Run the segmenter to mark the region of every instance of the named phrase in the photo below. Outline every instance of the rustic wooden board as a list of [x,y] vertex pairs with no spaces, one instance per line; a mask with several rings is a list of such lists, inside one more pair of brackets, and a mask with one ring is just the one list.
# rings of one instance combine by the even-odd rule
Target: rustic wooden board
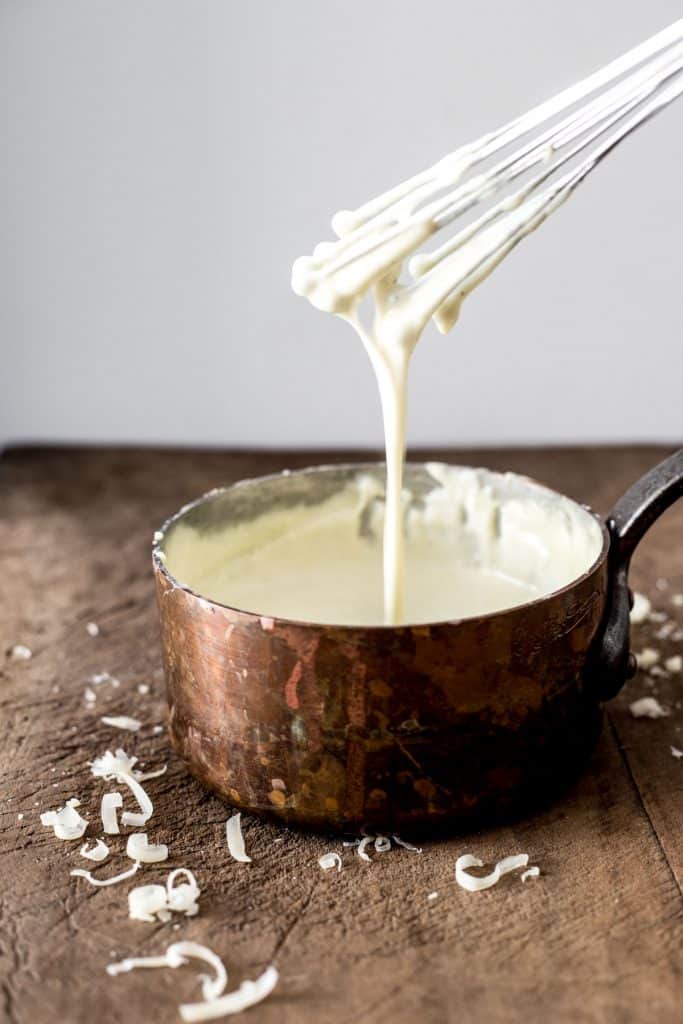
[[[1,1015],[11,1024],[54,1022],[150,1024],[177,1019],[176,1004],[199,997],[195,970],[140,972],[109,979],[104,970],[112,956],[154,954],[181,937],[207,943],[226,960],[234,984],[276,962],[282,977],[275,995],[244,1018],[256,1022],[465,1022],[681,1022],[683,1000],[683,761],[672,758],[670,743],[683,747],[683,675],[656,681],[657,695],[673,712],[661,721],[631,719],[628,701],[653,690],[640,675],[609,708],[607,726],[586,773],[550,806],[516,823],[425,844],[421,855],[395,849],[365,866],[347,849],[344,872],[320,872],[317,857],[340,844],[247,819],[243,826],[253,864],[231,862],[223,842],[226,808],[189,778],[153,725],[164,722],[164,700],[150,562],[150,533],[176,507],[212,486],[264,472],[350,457],[344,454],[150,452],[16,449],[0,460],[0,702],[1,712],[0,935]],[[79,795],[85,816],[96,822],[102,785],[88,773],[86,762],[109,746],[122,744],[151,767],[169,761],[168,775],[147,784],[156,805],[150,834],[171,846],[170,866],[186,865],[196,872],[203,890],[200,915],[179,925],[151,925],[128,921],[124,895],[132,883],[99,891],[69,876],[70,868],[84,865],[76,844],[60,843],[39,822],[38,813]],[[428,456],[527,472],[604,511],[633,479],[666,453],[662,448],[523,452],[430,452]],[[683,504],[663,517],[637,553],[633,581],[683,627],[683,608],[673,606],[672,594],[683,592]],[[455,856],[470,851],[489,861],[522,850],[543,873],[525,884],[511,875],[490,891],[470,895],[454,883]],[[101,714],[134,714],[145,723],[137,736],[115,732],[99,722]],[[82,699],[89,675],[104,670],[120,678],[120,687],[101,686],[94,711]],[[646,625],[635,638],[636,647],[650,641],[668,657],[682,644],[651,639],[658,625]],[[3,652],[17,642],[34,651],[31,661],[13,663]],[[123,837],[113,838],[117,871],[124,866]],[[163,881],[167,870],[145,869],[146,881]],[[84,628],[91,619],[102,629],[95,639]]]

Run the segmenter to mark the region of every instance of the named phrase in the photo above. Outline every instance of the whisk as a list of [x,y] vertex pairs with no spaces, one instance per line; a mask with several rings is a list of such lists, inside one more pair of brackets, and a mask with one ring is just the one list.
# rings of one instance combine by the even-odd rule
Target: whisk
[[[318,244],[312,256],[296,260],[292,272],[292,287],[319,308],[340,315],[356,329],[370,357],[379,386],[384,425],[387,468],[384,528],[384,582],[385,622],[400,622],[403,601],[404,549],[401,495],[405,445],[407,374],[411,353],[430,317],[444,333],[455,323],[463,300],[525,236],[531,233],[556,209],[619,142],[683,92],[683,18],[597,72],[493,132],[453,152],[433,166],[358,208],[336,214],[331,224],[339,240]],[[474,218],[432,252],[417,252],[428,239],[476,207]],[[363,300],[372,291],[372,322],[367,322]],[[401,279],[405,259],[412,279],[405,283]]]
[[[447,331],[456,319],[462,299],[523,238],[560,205],[618,143],[683,93],[683,18],[588,77],[493,132],[456,150],[429,168],[353,211],[340,211],[331,222],[339,241],[318,245],[312,257],[296,261],[293,272],[294,290],[309,297],[315,306],[355,320],[361,297],[370,286],[375,285],[376,317],[398,320],[410,304],[411,322],[418,326],[433,316],[440,330]],[[395,269],[433,234],[488,200],[496,201],[434,252],[413,255],[407,265],[413,280],[409,285],[399,284]],[[477,246],[464,244],[477,237]]]

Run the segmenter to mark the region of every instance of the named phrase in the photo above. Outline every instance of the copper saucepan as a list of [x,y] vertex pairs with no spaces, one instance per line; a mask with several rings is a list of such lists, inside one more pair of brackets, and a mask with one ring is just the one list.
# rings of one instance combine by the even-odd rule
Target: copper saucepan
[[[587,509],[601,530],[602,548],[591,567],[567,586],[518,607],[475,617],[418,626],[333,626],[279,619],[231,608],[197,594],[174,577],[164,549],[179,522],[201,532],[254,517],[278,503],[319,502],[360,470],[382,472],[381,466],[331,466],[243,482],[211,492],[172,516],[155,537],[153,555],[173,745],[197,779],[240,809],[306,827],[339,831],[421,829],[449,825],[473,814],[493,815],[534,798],[579,768],[600,732],[602,703],[617,694],[636,667],[629,651],[629,562],[636,545],[654,520],[683,493],[683,448],[647,473],[620,499],[605,523]],[[420,482],[425,467],[408,463],[406,479]],[[541,486],[517,476],[520,488]]]

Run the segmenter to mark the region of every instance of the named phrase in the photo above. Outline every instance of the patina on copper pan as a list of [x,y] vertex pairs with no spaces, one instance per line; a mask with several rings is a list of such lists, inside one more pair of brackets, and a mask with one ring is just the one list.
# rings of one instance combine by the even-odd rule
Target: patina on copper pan
[[[181,519],[208,529],[231,509],[252,509],[268,501],[272,478],[245,482],[204,496],[168,521],[157,536],[153,554],[173,746],[197,778],[237,808],[307,827],[356,833],[363,828],[390,831],[444,827],[472,815],[493,814],[524,803],[575,771],[592,747],[601,727],[601,702],[616,694],[634,667],[629,652],[628,566],[634,547],[654,519],[683,492],[683,453],[681,449],[628,490],[602,528],[603,548],[590,570],[566,587],[533,602],[494,614],[430,625],[391,627],[331,626],[269,618],[209,601],[176,581],[164,565],[164,539]],[[288,485],[299,501],[311,489],[336,487],[344,476],[369,467],[325,467],[291,474]]]

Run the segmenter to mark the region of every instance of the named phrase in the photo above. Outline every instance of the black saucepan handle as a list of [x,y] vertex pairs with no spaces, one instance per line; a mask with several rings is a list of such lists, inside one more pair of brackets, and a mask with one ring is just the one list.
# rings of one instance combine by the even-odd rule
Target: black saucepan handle
[[638,543],[657,518],[683,494],[683,447],[654,467],[629,488],[616,504],[606,522],[610,537],[608,597],[604,618],[595,646],[591,674],[595,680],[600,701],[608,700],[617,694],[636,669],[635,660],[629,650],[630,632],[629,614],[633,598],[628,587],[628,573],[631,557]]

